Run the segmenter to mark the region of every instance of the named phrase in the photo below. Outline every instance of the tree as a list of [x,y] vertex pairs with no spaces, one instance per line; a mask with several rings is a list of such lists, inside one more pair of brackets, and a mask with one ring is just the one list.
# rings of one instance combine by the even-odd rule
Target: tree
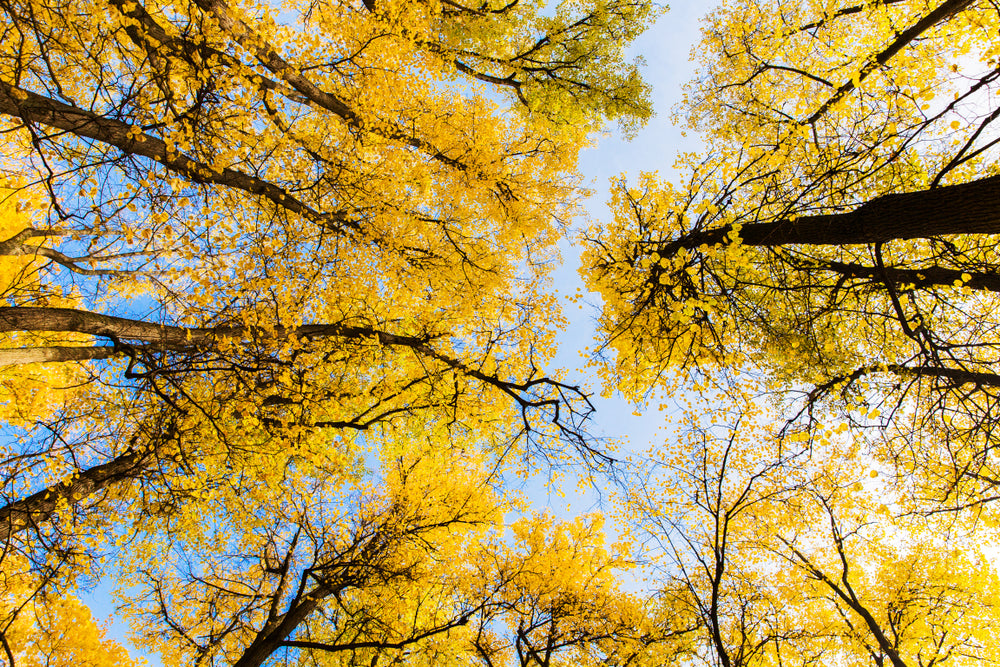
[[704,396],[688,405],[675,441],[652,444],[649,463],[638,468],[621,506],[637,541],[644,543],[660,594],[694,619],[695,629],[688,637],[693,656],[708,664],[741,667],[760,665],[979,665],[994,659],[999,619],[996,603],[999,580],[994,563],[979,547],[991,539],[992,528],[980,527],[976,536],[963,535],[950,515],[929,519],[906,511],[909,499],[892,476],[885,474],[846,429],[835,430],[823,444],[779,437],[781,422],[745,395],[728,395],[726,412],[713,405],[720,396]]
[[[431,443],[434,450],[475,449],[489,481],[537,462],[608,461],[581,429],[591,409],[583,390],[543,373],[561,317],[546,287],[557,241],[577,206],[576,154],[609,118],[631,128],[650,117],[647,89],[622,50],[660,10],[646,1],[568,3],[548,13],[533,3],[310,2],[282,8],[223,2],[161,3],[73,0],[43,6],[30,1],[4,4],[0,56],[0,113],[7,142],[0,264],[9,275],[0,306],[0,365],[11,399],[4,409],[0,537],[47,589],[65,591],[80,577],[99,576],[110,553],[149,575],[146,592],[167,590],[153,557],[214,563],[193,517],[226,518],[241,546],[253,545],[259,566],[239,573],[254,591],[215,595],[255,599],[229,626],[199,625],[193,644],[174,622],[173,597],[148,600],[164,641],[184,656],[258,665],[348,582],[373,615],[410,571],[393,560],[418,554],[424,516],[390,503],[369,515],[364,503],[349,504],[343,524],[359,528],[352,538],[333,524],[311,533],[318,519],[274,496],[292,478],[314,492],[322,514],[352,491],[366,498],[382,467]],[[362,559],[390,558],[387,569],[345,582],[317,577],[295,597],[282,588],[281,561],[316,574],[345,554]],[[267,605],[287,608],[278,633],[261,614]],[[138,537],[165,545],[163,553],[146,552]],[[280,525],[257,524],[272,506]],[[443,501],[437,512],[467,510]]]
[[415,448],[406,431],[381,447],[379,473],[359,479],[345,472],[343,461],[329,460],[312,470],[290,468],[281,483],[271,487],[263,482],[248,489],[219,488],[169,515],[153,512],[141,524],[147,535],[122,562],[128,612],[148,644],[159,649],[169,663],[248,666],[297,657],[308,664],[461,664],[504,665],[515,656],[521,666],[554,664],[565,653],[600,664],[603,655],[642,656],[669,640],[671,628],[656,627],[636,599],[618,589],[620,572],[632,564],[605,548],[598,522],[558,523],[543,514],[514,523],[514,541],[504,535],[504,515],[515,508],[517,496],[490,484],[497,463],[470,438],[462,448],[442,449],[436,441]]
[[625,592],[622,579],[635,567],[626,544],[614,544],[610,551],[605,547],[603,516],[592,515],[561,523],[546,514],[527,517],[513,524],[514,544],[498,550],[501,556],[495,560],[500,579],[506,583],[498,613],[482,618],[472,643],[483,667],[509,664],[513,653],[517,665],[544,667],[556,664],[592,665],[669,664],[684,650],[688,632],[672,609],[651,603],[644,595]]
[[173,537],[158,544],[149,539],[139,546],[138,566],[125,576],[133,600],[129,613],[137,618],[143,634],[170,660],[180,664],[263,665],[274,653],[292,650],[307,654],[345,653],[369,658],[405,648],[465,624],[490,597],[461,596],[457,563],[503,512],[503,501],[483,482],[474,453],[420,451],[409,443],[399,442],[394,456],[383,450],[384,466],[375,479],[359,480],[345,469],[343,460],[318,464],[313,472],[290,467],[280,484],[251,483],[243,490],[223,487],[169,515],[153,512],[144,522],[151,537],[164,534]]
[[[572,210],[575,154],[590,130],[611,116],[633,124],[650,115],[634,66],[622,61],[620,40],[632,39],[656,11],[646,3],[616,3],[540,16],[528,5],[313,4],[301,7],[302,28],[277,24],[268,12],[209,2],[176,7],[71,2],[41,10],[29,3],[5,6],[7,48],[0,57],[0,109],[10,121],[8,134],[32,146],[28,167],[49,194],[49,205],[28,210],[23,226],[2,243],[6,256],[39,258],[34,293],[7,292],[0,329],[18,334],[1,359],[9,364],[118,360],[90,367],[94,379],[110,388],[63,410],[60,441],[99,401],[118,413],[126,435],[103,449],[100,466],[120,461],[115,474],[146,460],[137,448],[186,431],[157,406],[210,423],[220,440],[261,427],[361,429],[420,410],[444,410],[453,422],[495,419],[496,391],[518,406],[516,422],[535,432],[534,412],[541,408],[566,436],[577,429],[579,391],[539,374],[555,318],[551,299],[539,293],[559,228]],[[50,342],[87,339],[97,344],[25,346],[23,332],[41,333]],[[487,97],[491,90],[509,91],[520,112],[509,115]],[[61,472],[81,473],[79,453],[72,444],[62,454],[75,460]],[[51,300],[67,289],[77,295],[72,309]],[[163,437],[136,424],[172,424]],[[128,304],[152,298],[146,317]],[[89,492],[78,486],[61,491],[63,498]],[[7,518],[35,510],[10,507]],[[101,305],[127,317],[96,312]]]
[[997,53],[990,31],[999,19],[993,3],[958,0],[928,3],[895,0],[875,3],[727,2],[709,18],[698,53],[701,69],[681,109],[691,129],[705,133],[705,156],[687,155],[678,159],[685,183],[677,188],[648,173],[632,186],[622,179],[613,190],[613,222],[591,231],[585,274],[604,299],[602,325],[607,348],[615,349],[618,383],[641,392],[671,368],[697,372],[720,368],[755,369],[787,389],[800,390],[800,405],[789,414],[812,417],[825,405],[837,405],[837,418],[886,427],[886,455],[910,470],[926,459],[952,460],[951,473],[938,476],[936,499],[957,508],[992,496],[998,376],[995,371],[998,289],[996,196],[1000,181],[995,170]]
[[[68,667],[75,665],[82,667],[100,667],[109,663],[138,667],[139,663],[130,659],[126,650],[117,642],[105,638],[105,630],[96,623],[89,609],[77,598],[70,596],[55,598],[33,595],[32,590],[38,586],[24,585],[31,580],[31,574],[25,571],[26,564],[5,556],[3,564],[5,576],[2,591],[3,606],[0,619],[0,643],[5,664],[16,664],[31,667]],[[24,577],[11,576],[16,573],[24,573]]]

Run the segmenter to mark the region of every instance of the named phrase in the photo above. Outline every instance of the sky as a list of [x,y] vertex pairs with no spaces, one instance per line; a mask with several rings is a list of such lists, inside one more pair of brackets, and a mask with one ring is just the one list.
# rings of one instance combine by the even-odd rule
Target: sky
[[[608,182],[624,172],[635,178],[640,172],[656,170],[669,177],[676,153],[698,149],[697,138],[682,135],[681,129],[671,123],[671,110],[681,100],[683,84],[694,75],[690,55],[699,35],[699,20],[715,3],[711,1],[676,0],[664,16],[628,49],[629,57],[641,56],[645,61],[642,71],[645,79],[651,86],[656,116],[630,140],[625,140],[614,127],[595,146],[582,152],[580,165],[585,185],[594,192],[586,204],[586,216],[594,221],[607,218]],[[598,395],[597,378],[583,371],[581,354],[594,343],[597,294],[585,294],[588,304],[581,309],[567,301],[563,305],[570,324],[559,339],[559,347],[553,366],[566,369],[569,382],[587,384],[595,393],[592,399],[597,410],[590,428],[595,436],[625,440],[625,449],[642,450],[656,435],[663,418],[654,409],[636,417],[634,405],[615,397],[603,399]],[[598,495],[592,492],[574,491],[570,482],[565,499],[550,491],[537,479],[526,491],[537,510],[547,510],[564,517],[600,509]],[[128,640],[128,628],[116,618],[110,590],[105,586],[80,596],[108,628],[108,635],[126,645],[132,654],[146,657],[150,667],[163,665],[158,658],[135,649]],[[562,264],[554,273],[555,287],[564,298],[584,288],[577,271],[579,248],[567,241],[562,244]],[[575,222],[581,227],[587,223],[585,219]]]
[[[681,101],[684,85],[693,75],[694,64],[689,59],[700,33],[700,19],[715,3],[687,0],[672,3],[669,11],[628,50],[630,57],[641,56],[646,62],[642,68],[644,79],[652,86],[653,104],[656,116],[629,141],[615,129],[601,139],[594,148],[583,151],[580,164],[586,186],[593,192],[586,205],[586,217],[597,222],[608,219],[609,182],[623,174],[634,181],[642,171],[656,171],[668,179],[673,172],[674,158],[679,152],[698,150],[700,144],[695,136],[683,136],[682,129],[671,123],[672,109]],[[570,377],[591,385],[596,411],[593,426],[594,435],[612,438],[626,438],[630,449],[641,449],[657,436],[656,432],[663,420],[655,410],[644,411],[642,415],[635,415],[635,406],[619,398],[600,398],[598,378],[580,368],[585,348],[594,347],[595,325],[600,299],[596,293],[587,293],[578,273],[580,247],[565,243],[562,248],[563,262],[554,275],[555,287],[564,298],[574,294],[579,287],[586,294],[583,307],[564,302],[564,311],[569,320],[567,329],[560,338],[554,366],[567,369]],[[581,227],[586,226],[587,218],[576,222]]]

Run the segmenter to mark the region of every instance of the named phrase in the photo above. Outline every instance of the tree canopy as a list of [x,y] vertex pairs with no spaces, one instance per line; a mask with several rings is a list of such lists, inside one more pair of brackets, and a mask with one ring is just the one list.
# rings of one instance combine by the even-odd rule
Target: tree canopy
[[[596,367],[605,393],[619,391],[645,411],[662,401],[663,436],[621,452],[597,436],[586,378],[551,364],[565,321],[551,276],[561,240],[583,228],[585,191],[577,158],[611,122],[633,135],[651,118],[650,89],[624,51],[664,10],[645,0],[493,1],[314,0],[276,4],[215,0],[8,0],[0,4],[0,545],[0,662],[10,665],[136,664],[78,598],[97,582],[111,585],[134,644],[171,664],[209,667],[443,665],[545,667],[971,666],[996,662],[1000,620],[996,535],[1000,267],[997,263],[1000,11],[993,0],[724,0],[705,18],[696,74],[674,115],[705,142],[700,152],[678,156],[673,181],[658,174],[623,175],[611,185],[611,217],[582,232],[583,278],[601,298]],[[531,505],[521,485],[534,470],[548,473],[556,492],[567,466],[604,488],[614,527],[599,513],[560,519]]]
[[957,507],[992,496],[997,390],[997,280],[996,151],[997,9],[989,2],[870,2],[866,3],[778,2],[727,2],[708,17],[698,55],[700,69],[679,111],[691,130],[704,134],[706,151],[678,158],[679,186],[650,173],[615,184],[612,196],[613,222],[592,229],[585,262],[586,279],[605,298],[601,325],[615,383],[639,393],[679,369],[708,373],[720,368],[756,369],[799,398],[798,417],[810,418],[833,403],[840,417],[866,427],[878,411],[889,448],[935,478],[936,496]]
[[[583,460],[598,468],[610,459],[582,428],[592,409],[584,390],[544,372],[561,319],[547,283],[559,240],[579,206],[577,154],[609,119],[631,130],[650,117],[647,88],[622,50],[661,10],[647,2],[573,2],[545,11],[540,3],[307,2],[280,6],[222,2],[29,2],[4,3],[0,57],[0,113],[4,138],[0,254],[0,376],[4,385],[1,525],[5,584],[0,635],[8,662],[20,664],[48,639],[32,639],[30,618],[58,618],[56,602],[96,578],[115,579],[143,644],[182,664],[258,665],[290,660],[379,662],[419,652],[493,664],[517,652],[537,662],[561,651],[638,652],[657,629],[635,630],[642,609],[608,582],[625,561],[606,554],[593,528],[557,526],[541,515],[520,532],[549,531],[593,564],[592,577],[564,590],[558,613],[535,583],[517,574],[533,559],[559,559],[501,541],[507,512],[522,511],[510,481],[530,467]],[[589,632],[603,624],[634,628],[633,648],[615,632]],[[620,598],[621,620],[595,610]]]
[[675,112],[681,123],[704,140],[704,149],[677,157],[672,178],[655,173],[624,175],[612,184],[610,218],[586,231],[582,275],[601,298],[600,343],[594,362],[606,385],[645,405],[654,399],[679,408],[666,416],[672,426],[634,462],[633,477],[620,494],[620,513],[651,564],[654,589],[693,627],[686,646],[692,665],[979,665],[996,659],[996,556],[981,547],[995,540],[998,311],[997,122],[997,5],[971,0],[840,2],[801,0],[730,0],[708,14],[694,57],[699,69]]

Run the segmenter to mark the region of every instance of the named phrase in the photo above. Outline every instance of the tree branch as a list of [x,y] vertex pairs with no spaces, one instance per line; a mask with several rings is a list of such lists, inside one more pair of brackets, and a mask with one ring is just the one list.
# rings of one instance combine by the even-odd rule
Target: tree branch
[[314,209],[273,183],[231,168],[217,169],[187,156],[171,148],[162,140],[143,132],[137,127],[19,88],[0,79],[0,113],[19,118],[28,123],[37,123],[68,132],[80,138],[94,140],[117,148],[127,154],[142,156],[159,162],[171,170],[197,183],[210,183],[222,185],[264,197],[277,206],[326,227],[342,230],[346,228],[359,229],[358,222],[349,219],[343,211],[325,213]]
[[737,230],[730,224],[715,228],[689,232],[677,239],[660,244],[659,254],[672,257],[680,248],[695,249],[702,245],[719,245],[731,242],[731,232],[737,231],[742,245],[760,247],[774,247],[791,244],[814,245],[852,245],[960,234],[1000,234],[1000,176],[992,176],[970,182],[905,193],[892,193],[875,198],[846,213],[826,214],[780,219],[772,222],[743,225]]

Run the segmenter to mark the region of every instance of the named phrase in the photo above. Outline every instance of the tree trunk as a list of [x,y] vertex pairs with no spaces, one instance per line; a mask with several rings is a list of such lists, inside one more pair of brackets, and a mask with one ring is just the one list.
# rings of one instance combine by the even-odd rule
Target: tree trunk
[[[1000,274],[961,270],[935,266],[918,269],[903,269],[895,267],[886,267],[884,272],[877,267],[837,262],[821,262],[814,265],[807,265],[795,268],[810,270],[824,270],[837,273],[847,278],[867,279],[881,283],[887,282],[898,285],[912,285],[916,288],[951,286],[959,282],[973,290],[1000,292]],[[967,281],[963,279],[963,275],[967,277]]]
[[0,349],[0,367],[37,363],[59,362],[106,359],[123,353],[122,351],[110,346],[76,347],[55,346],[51,347]]
[[[549,378],[535,378],[522,383],[509,382],[485,373],[431,347],[428,343],[433,338],[394,334],[370,327],[327,323],[287,327],[277,326],[271,329],[224,325],[206,328],[165,325],[72,309],[40,307],[16,307],[0,306],[0,333],[22,331],[73,332],[108,338],[117,341],[139,341],[152,350],[186,352],[199,349],[211,349],[219,338],[270,340],[284,340],[293,335],[299,338],[338,337],[346,340],[361,341],[375,339],[380,345],[407,348],[419,356],[434,359],[464,374],[496,387],[516,400],[524,407],[537,406],[555,402],[547,398],[532,404],[520,393],[533,387],[553,383]],[[577,387],[558,385],[576,393]]]
[[329,562],[311,569],[315,572],[335,573],[332,578],[322,577],[314,588],[307,592],[301,590],[291,602],[287,610],[274,625],[269,624],[264,627],[245,650],[242,656],[234,663],[232,667],[260,667],[279,649],[286,646],[285,642],[319,605],[324,598],[335,595],[349,587],[362,586],[379,576],[387,576],[383,566],[384,559],[397,544],[396,540],[403,539],[404,534],[393,529],[391,523],[398,511],[398,504],[387,515],[387,523],[378,528],[364,543],[355,542],[355,547],[336,556],[342,561],[337,564]]
[[[738,232],[744,246],[773,247],[795,244],[810,245],[851,245],[962,234],[1000,234],[1000,176],[993,176],[966,183],[907,193],[889,194],[874,199],[847,213],[808,216],[765,223],[743,225]],[[694,249],[704,244],[715,245],[728,243],[732,227],[727,225],[719,228],[693,232],[662,246],[660,253],[669,256],[681,248]]]
[[318,606],[322,599],[334,592],[329,587],[321,585],[309,592],[309,594],[296,601],[295,605],[286,613],[276,627],[268,632],[258,635],[252,643],[246,649],[241,657],[234,663],[232,667],[259,667],[283,646],[284,640],[294,632]]
[[94,140],[117,148],[127,154],[142,156],[156,161],[197,183],[213,183],[241,190],[264,197],[278,206],[331,229],[357,228],[357,223],[349,220],[343,212],[323,213],[312,208],[277,185],[235,169],[224,168],[220,171],[211,166],[193,159],[171,148],[159,138],[142,132],[140,128],[19,88],[0,80],[0,113],[68,132],[82,139]]
[[48,520],[55,511],[60,501],[64,499],[72,504],[117,482],[133,477],[153,457],[154,447],[150,447],[143,449],[131,448],[111,461],[77,473],[72,479],[51,486],[23,499],[10,503],[0,509],[0,544],[6,543],[11,536],[31,526]]
[[857,77],[843,83],[804,123],[812,125],[839,101],[855,89],[871,73],[884,66],[896,55],[920,37],[923,33],[967,8],[972,4],[974,0],[946,0],[913,25],[899,33],[894,41],[864,64]]
[[375,338],[380,344],[409,347],[423,354],[444,359],[442,355],[429,348],[426,338],[393,334],[370,327],[344,325],[331,323],[311,324],[296,327],[252,328],[236,325],[223,325],[205,328],[168,325],[112,316],[81,310],[62,308],[1,306],[0,311],[0,332],[33,331],[80,333],[122,341],[136,341],[148,344],[155,349],[178,351],[188,351],[195,348],[213,347],[218,338],[282,340],[292,335],[302,338],[313,337],[338,337],[355,340]]

